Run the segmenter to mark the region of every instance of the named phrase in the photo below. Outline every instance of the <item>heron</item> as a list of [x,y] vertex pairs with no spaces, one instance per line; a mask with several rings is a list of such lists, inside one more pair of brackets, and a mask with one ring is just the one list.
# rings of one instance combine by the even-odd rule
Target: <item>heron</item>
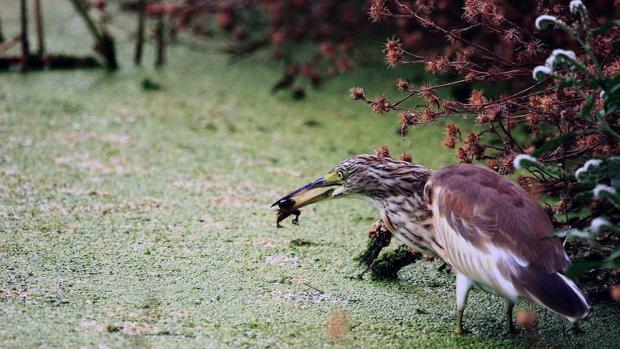
[[458,164],[434,171],[423,166],[382,156],[358,155],[341,162],[322,177],[290,193],[274,203],[281,208],[280,213],[297,212],[304,206],[326,200],[346,197],[363,199],[377,208],[384,224],[396,238],[414,250],[442,259],[456,273],[456,321],[454,333],[463,333],[463,315],[470,287],[476,286],[505,298],[507,303],[507,331],[514,332],[512,313],[514,305],[521,299],[527,299],[561,315],[573,323],[589,315],[590,306],[583,292],[564,274],[570,261],[559,238],[549,238],[554,229],[551,220],[536,199],[518,184],[490,169],[472,164]]

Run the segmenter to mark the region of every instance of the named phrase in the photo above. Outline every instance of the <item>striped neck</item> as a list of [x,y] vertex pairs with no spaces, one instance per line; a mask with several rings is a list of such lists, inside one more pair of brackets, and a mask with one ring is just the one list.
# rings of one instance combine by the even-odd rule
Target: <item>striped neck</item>
[[437,247],[434,238],[434,229],[432,219],[432,211],[424,196],[424,188],[426,183],[432,172],[428,171],[423,173],[418,172],[416,176],[416,181],[396,178],[391,184],[391,187],[380,195],[366,196],[366,199],[372,203],[379,211],[382,219],[388,229],[404,244],[420,252],[435,255],[435,251]]

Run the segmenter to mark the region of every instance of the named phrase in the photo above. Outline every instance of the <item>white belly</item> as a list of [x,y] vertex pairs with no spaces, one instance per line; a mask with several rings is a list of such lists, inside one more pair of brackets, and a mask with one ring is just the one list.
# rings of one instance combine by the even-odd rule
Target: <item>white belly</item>
[[436,235],[439,244],[443,246],[443,249],[439,251],[440,257],[454,269],[466,276],[486,290],[497,294],[516,302],[518,299],[519,295],[511,280],[511,266],[526,266],[525,262],[517,258],[503,249],[492,246],[488,246],[484,251],[478,248],[465,239],[457,232],[452,229],[443,218],[435,219]]

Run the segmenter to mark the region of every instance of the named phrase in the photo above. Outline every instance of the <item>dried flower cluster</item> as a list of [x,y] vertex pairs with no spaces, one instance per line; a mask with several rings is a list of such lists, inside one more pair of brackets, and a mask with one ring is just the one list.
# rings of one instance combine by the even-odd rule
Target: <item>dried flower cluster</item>
[[368,231],[369,238],[375,241],[379,246],[384,247],[389,245],[392,236],[390,231],[385,226],[381,220],[379,220],[372,224]]
[[[552,13],[542,23],[550,19],[570,23],[576,21],[576,16],[563,1],[551,1],[549,6],[527,4],[519,5],[507,1],[467,0],[463,3],[462,18],[444,24],[450,1],[372,1],[371,8],[380,9],[371,12],[372,20],[394,18],[403,40],[395,38],[387,40],[384,46],[384,53],[390,65],[406,63],[422,64],[427,71],[435,75],[452,74],[449,82],[417,88],[404,79],[397,79],[397,89],[408,94],[392,103],[385,95],[367,100],[365,90],[357,88],[351,90],[353,99],[366,101],[375,113],[398,111],[403,136],[407,134],[411,126],[424,124],[445,117],[466,116],[476,123],[475,131],[462,138],[460,129],[454,124],[448,125],[444,146],[456,150],[456,157],[463,162],[485,160],[506,175],[514,170],[509,164],[516,154],[534,152],[546,141],[567,134],[574,135],[571,142],[564,142],[540,155],[542,162],[557,162],[563,158],[570,160],[593,153],[603,155],[620,153],[620,142],[604,133],[588,132],[594,128],[596,122],[577,114],[590,97],[595,101],[593,111],[602,107],[602,101],[596,90],[556,89],[559,79],[548,76],[539,82],[531,78],[533,69],[548,55],[547,65],[561,69],[561,61],[569,59],[581,58],[588,69],[595,69],[592,61],[583,52],[576,56],[571,50],[549,50],[555,43],[566,43],[574,46],[569,37],[556,35],[550,37],[532,28],[537,13]],[[609,30],[596,32],[592,48],[601,59],[603,74],[608,77],[615,76],[620,72],[620,59],[614,43],[620,41],[620,28],[615,27]],[[439,55],[424,56],[404,50],[403,47],[417,48],[419,43],[439,35],[443,36],[445,45]],[[436,93],[439,89],[452,87],[463,84],[470,92],[465,100],[442,98]],[[608,22],[616,10],[601,3],[596,12],[601,17],[595,19],[597,23]],[[417,95],[424,99],[425,105],[421,110],[408,108],[404,102]],[[578,72],[566,72],[571,78],[584,79],[589,77]],[[525,132],[532,136],[527,139],[517,141],[516,133]],[[493,87],[499,81],[504,81],[507,87],[500,90]],[[611,120],[611,127],[618,127],[618,122]],[[424,36],[417,28],[425,28]]]

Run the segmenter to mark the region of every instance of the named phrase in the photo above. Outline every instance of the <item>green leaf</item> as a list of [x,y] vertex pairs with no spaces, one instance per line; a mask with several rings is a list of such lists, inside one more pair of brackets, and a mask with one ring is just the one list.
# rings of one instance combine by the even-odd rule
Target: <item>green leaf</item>
[[605,97],[604,96],[605,109],[607,113],[611,113],[620,108],[620,75],[605,81],[604,85]]
[[579,114],[583,117],[589,117],[595,105],[594,100],[595,99],[591,96],[587,96],[586,103],[586,104],[582,109]]
[[585,82],[585,84],[589,87],[594,89],[598,88],[602,85],[603,85],[605,80],[596,79],[592,79]]
[[556,138],[549,140],[544,143],[539,147],[532,153],[530,155],[536,158],[540,157],[543,154],[549,150],[556,148],[565,142],[569,141],[576,137],[579,133],[571,132],[562,135]]
[[617,189],[620,189],[620,157],[614,157],[616,158],[611,158],[607,159],[608,170],[609,172],[610,178],[610,182],[611,186]]
[[608,22],[601,25],[597,28],[596,27],[595,31],[600,33],[603,34],[607,32],[607,31],[615,26],[620,26],[620,20],[613,20],[615,21]]
[[571,240],[578,239],[591,241],[592,237],[592,233],[588,230],[582,230],[574,228],[569,228],[567,229],[560,229],[542,238],[543,239],[560,238],[562,239],[567,238]]
[[569,236],[573,229],[560,229],[542,238],[543,240],[547,239],[560,238],[562,239],[567,237],[568,236]]
[[603,260],[598,261],[584,260],[575,260],[570,266],[566,272],[565,275],[572,279],[575,279],[582,275],[589,270],[597,268],[603,266]]
[[605,263],[605,267],[612,269],[620,269],[620,258],[616,258],[616,259],[609,261],[607,261],[606,265]]
[[619,247],[609,255],[605,260],[610,262],[618,258],[620,258],[620,247]]
[[587,190],[589,191],[584,191],[579,193],[575,196],[573,200],[575,204],[581,205],[583,204],[590,203],[593,195],[591,190]]
[[577,84],[575,80],[574,79],[570,79],[570,80],[561,80],[557,86],[557,90],[561,90],[567,88],[575,86]]
[[612,95],[619,92],[620,90],[620,75],[609,79],[606,79],[605,84],[606,89],[606,93]]
[[609,202],[612,203],[617,210],[620,210],[620,193],[616,192],[616,194],[612,195],[611,194],[607,196],[606,197]]

